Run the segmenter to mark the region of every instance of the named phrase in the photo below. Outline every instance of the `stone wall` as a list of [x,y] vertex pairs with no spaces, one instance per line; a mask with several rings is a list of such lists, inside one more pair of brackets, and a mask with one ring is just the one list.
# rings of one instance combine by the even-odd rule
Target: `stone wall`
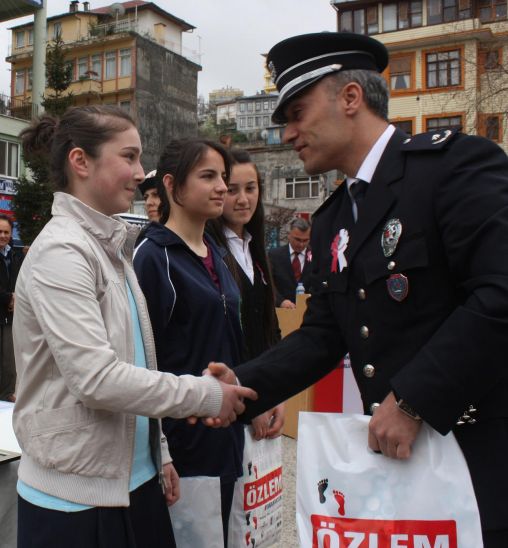
[[185,58],[151,41],[139,36],[136,40],[136,70],[135,99],[133,109],[137,121],[143,147],[142,163],[146,171],[154,170],[162,148],[173,138],[197,136],[197,78],[201,67]]

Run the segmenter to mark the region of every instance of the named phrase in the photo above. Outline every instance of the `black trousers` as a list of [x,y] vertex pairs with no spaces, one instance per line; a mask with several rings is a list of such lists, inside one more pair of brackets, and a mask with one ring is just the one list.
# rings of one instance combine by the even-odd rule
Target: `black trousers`
[[130,493],[130,507],[99,507],[77,512],[63,512],[37,507],[18,496],[18,548],[176,548],[168,510],[157,476]]

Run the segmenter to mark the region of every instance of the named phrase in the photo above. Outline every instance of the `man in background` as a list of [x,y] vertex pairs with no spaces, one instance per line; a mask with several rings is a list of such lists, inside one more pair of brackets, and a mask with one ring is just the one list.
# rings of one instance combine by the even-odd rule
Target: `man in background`
[[298,217],[291,221],[288,236],[288,244],[269,250],[269,256],[276,293],[275,300],[277,307],[286,308],[295,308],[297,283],[302,283],[307,294],[310,290],[311,256],[309,247],[311,226],[309,222],[303,218]]
[[15,402],[16,373],[12,335],[12,323],[15,297],[14,290],[19,270],[24,257],[22,252],[11,247],[13,221],[7,216],[0,213],[0,400]]

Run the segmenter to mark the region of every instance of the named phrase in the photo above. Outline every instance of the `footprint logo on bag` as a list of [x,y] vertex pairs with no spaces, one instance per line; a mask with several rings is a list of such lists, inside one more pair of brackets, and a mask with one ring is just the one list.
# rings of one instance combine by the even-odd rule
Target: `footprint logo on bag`
[[[340,491],[334,489],[333,494],[334,498],[338,505],[337,513],[341,516],[345,516],[345,495]],[[319,481],[317,485],[319,498],[319,502],[323,505],[326,501],[325,492],[328,487],[328,479],[324,478]]]

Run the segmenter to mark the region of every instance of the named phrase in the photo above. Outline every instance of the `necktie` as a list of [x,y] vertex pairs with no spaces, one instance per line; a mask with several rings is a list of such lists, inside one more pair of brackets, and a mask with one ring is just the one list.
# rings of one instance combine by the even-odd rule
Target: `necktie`
[[292,263],[292,267],[295,279],[298,282],[301,276],[301,266],[298,252],[294,252],[293,255]]
[[357,207],[358,214],[356,220],[357,221],[359,216],[362,205],[365,198],[365,195],[368,189],[369,185],[368,183],[362,180],[358,180],[350,186],[350,191],[351,195]]

